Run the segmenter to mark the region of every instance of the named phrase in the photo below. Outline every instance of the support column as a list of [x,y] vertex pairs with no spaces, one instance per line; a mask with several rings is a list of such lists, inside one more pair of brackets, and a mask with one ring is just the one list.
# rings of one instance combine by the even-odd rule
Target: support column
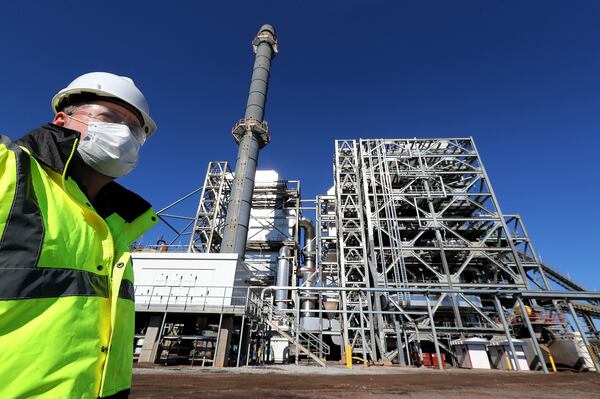
[[496,296],[494,296],[495,305],[499,316],[502,322],[505,333],[509,346],[514,364],[515,370],[519,371],[521,370],[520,365],[518,360],[518,356],[516,351],[514,345],[510,332],[508,324],[505,317],[504,311],[501,305],[499,298]]
[[252,339],[251,340],[254,323],[254,320],[250,320],[247,342],[246,354],[246,358],[245,365],[248,366],[249,362],[253,355],[252,351],[251,353],[252,347],[251,349]]
[[139,358],[137,363],[154,363],[157,357],[158,345],[160,338],[163,323],[166,316],[166,312],[164,315],[155,315],[151,316],[145,333],[144,340]]
[[220,328],[216,345],[216,351],[214,363],[214,367],[220,368],[225,367],[227,361],[229,356],[230,350],[230,346],[231,334],[233,330],[233,316],[223,316],[222,322]]
[[542,352],[536,337],[532,326],[529,318],[527,314],[527,311],[523,302],[520,296],[517,296],[516,300],[521,310],[523,320],[529,332],[532,342],[535,351],[538,357],[538,359],[542,367],[542,369],[545,374],[549,374],[549,372]]
[[402,343],[402,337],[401,332],[400,323],[397,318],[394,321],[394,322],[396,333],[397,352],[398,352],[397,356],[399,364],[399,366],[405,366],[406,364],[404,357]]
[[432,336],[433,336],[434,344],[438,361],[438,366],[440,370],[441,370],[445,369],[443,367],[441,355],[438,341],[437,336],[437,334],[434,322],[433,314],[431,309],[430,302],[428,295],[425,295],[426,303],[429,317],[430,321]]
[[403,332],[405,344],[406,356],[407,363],[408,365],[412,365],[411,353],[410,352],[410,347],[408,339],[404,321],[403,322],[402,326],[403,328]]
[[238,348],[237,358],[236,363],[236,367],[239,367],[240,363],[240,358],[242,350],[242,346],[244,341],[244,333],[245,319],[245,315],[242,316],[242,317],[240,330]]
[[585,345],[589,355],[595,367],[597,372],[600,373],[600,367],[596,361],[596,357],[592,350],[586,335],[579,322],[577,314],[571,302],[567,299],[567,304],[572,316],[577,329],[580,334]]

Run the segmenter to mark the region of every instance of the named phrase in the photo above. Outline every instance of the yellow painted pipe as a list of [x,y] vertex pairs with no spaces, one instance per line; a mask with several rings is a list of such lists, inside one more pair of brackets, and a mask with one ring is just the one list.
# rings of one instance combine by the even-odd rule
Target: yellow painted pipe
[[557,371],[553,357],[550,353],[548,353],[549,357],[549,358],[553,372],[556,373]]
[[351,345],[347,344],[345,348],[346,362],[346,364],[347,368],[352,369],[352,350]]
[[510,359],[507,353],[505,353],[506,355],[506,360],[509,372],[510,371],[512,371],[512,367]]

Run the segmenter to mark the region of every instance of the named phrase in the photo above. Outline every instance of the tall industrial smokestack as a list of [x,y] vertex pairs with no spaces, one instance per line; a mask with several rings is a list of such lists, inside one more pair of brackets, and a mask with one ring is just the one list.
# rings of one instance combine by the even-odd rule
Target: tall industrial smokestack
[[245,252],[257,163],[259,150],[268,144],[270,138],[267,124],[263,121],[268,85],[269,74],[271,62],[278,50],[274,27],[265,23],[260,29],[252,43],[255,54],[255,60],[245,115],[232,129],[232,133],[239,146],[234,178],[226,218],[223,240],[221,244],[221,253],[238,253],[243,259]]

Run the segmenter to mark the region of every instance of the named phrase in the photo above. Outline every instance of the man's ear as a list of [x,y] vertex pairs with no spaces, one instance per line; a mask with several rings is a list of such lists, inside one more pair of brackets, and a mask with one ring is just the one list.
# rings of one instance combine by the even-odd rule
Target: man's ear
[[61,127],[65,125],[67,121],[67,117],[66,113],[62,112],[59,112],[55,115],[52,123]]

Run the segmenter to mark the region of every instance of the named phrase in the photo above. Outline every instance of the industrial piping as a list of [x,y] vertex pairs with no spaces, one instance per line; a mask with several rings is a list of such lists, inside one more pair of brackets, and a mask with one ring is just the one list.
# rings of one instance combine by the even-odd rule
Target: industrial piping
[[252,43],[255,54],[255,60],[245,115],[232,129],[232,133],[239,147],[236,163],[235,174],[231,189],[230,201],[228,207],[220,253],[236,253],[244,259],[247,237],[259,150],[269,143],[270,138],[267,123],[263,120],[267,94],[270,68],[271,62],[278,50],[278,44],[274,29],[271,25],[265,24],[260,29]]
[[[276,281],[278,286],[289,286],[290,272],[290,263],[291,249],[287,246],[283,246],[280,250],[278,259],[277,268],[277,272]],[[283,310],[287,309],[287,300],[289,294],[287,290],[277,290],[275,293],[275,299],[276,305],[279,310]]]
[[[303,287],[315,287],[315,275],[316,270],[315,263],[315,228],[313,223],[310,219],[302,217],[298,223],[299,227],[304,230],[304,241],[305,245],[304,254],[304,265],[300,267],[300,277],[303,282]],[[303,310],[307,311],[311,311],[317,308],[317,300],[314,294],[308,291],[304,291],[301,295],[300,305]],[[302,316],[309,317],[313,317],[315,316],[314,312],[305,312]]]

